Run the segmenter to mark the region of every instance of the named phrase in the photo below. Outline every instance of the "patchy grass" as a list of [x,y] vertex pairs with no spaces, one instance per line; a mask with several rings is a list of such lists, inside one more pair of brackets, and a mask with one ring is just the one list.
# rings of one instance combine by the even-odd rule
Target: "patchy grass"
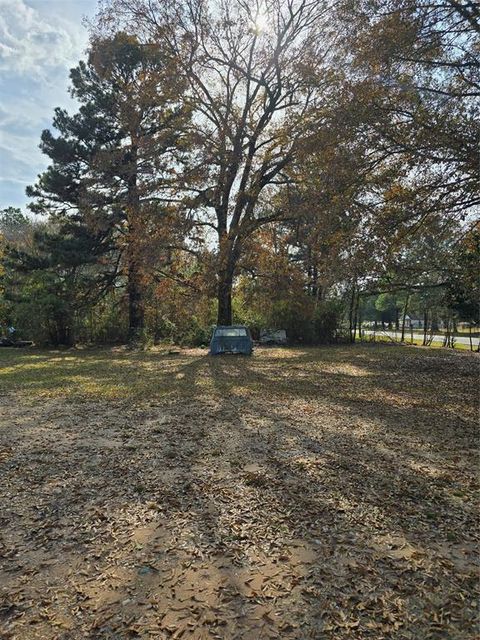
[[[395,344],[398,346],[423,346],[423,338],[414,338],[412,343],[411,337],[406,335],[404,344],[403,345],[399,339],[394,339],[386,335],[382,335],[380,332],[375,335],[375,339],[371,336],[367,336],[366,339],[361,339],[357,338],[357,342],[361,344],[382,343]],[[462,350],[472,351],[472,350],[469,344],[464,344],[456,341],[452,350],[457,350],[464,351]],[[433,349],[441,348],[445,349],[443,341],[432,341],[432,343],[424,348],[435,348]],[[473,352],[477,352],[475,344],[473,346]],[[469,336],[461,336],[465,338]]]
[[258,350],[253,357],[209,358],[202,350],[138,353],[116,350],[69,352],[0,350],[0,637],[13,640],[124,640],[128,638],[317,639],[325,640],[446,638],[466,640],[475,638],[478,565],[476,398],[472,391],[477,380],[480,360],[476,354],[378,345]]
[[130,398],[139,399],[164,396],[175,391],[183,392],[189,389],[187,373],[198,358],[207,352],[199,350],[170,353],[165,350],[146,352],[115,349],[72,351],[21,351],[14,349],[2,349],[0,353],[0,387],[6,391],[14,391],[19,388],[33,398],[42,397],[61,397],[79,400],[95,399],[113,399]]

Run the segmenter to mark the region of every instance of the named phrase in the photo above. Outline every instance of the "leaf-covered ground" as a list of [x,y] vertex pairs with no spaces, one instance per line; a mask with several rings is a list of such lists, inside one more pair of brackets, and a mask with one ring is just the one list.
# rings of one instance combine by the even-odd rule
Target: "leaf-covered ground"
[[0,638],[4,639],[121,640],[133,638],[232,639],[438,639],[460,640],[475,639],[478,588],[477,455],[477,386],[480,359],[474,354],[401,347],[359,346],[310,349],[258,350],[252,358],[210,358],[201,351],[135,353],[111,350],[78,352],[0,351]]

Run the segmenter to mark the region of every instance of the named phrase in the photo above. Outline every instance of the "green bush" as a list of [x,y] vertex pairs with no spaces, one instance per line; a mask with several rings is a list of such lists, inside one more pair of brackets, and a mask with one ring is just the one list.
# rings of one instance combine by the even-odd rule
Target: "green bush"
[[211,335],[211,327],[200,323],[200,321],[194,315],[191,319],[189,326],[183,328],[183,332],[176,336],[175,342],[183,346],[205,346],[209,343]]
[[336,300],[328,300],[319,302],[314,312],[313,321],[313,326],[314,342],[322,344],[328,344],[334,342],[338,336],[342,312],[341,304]]

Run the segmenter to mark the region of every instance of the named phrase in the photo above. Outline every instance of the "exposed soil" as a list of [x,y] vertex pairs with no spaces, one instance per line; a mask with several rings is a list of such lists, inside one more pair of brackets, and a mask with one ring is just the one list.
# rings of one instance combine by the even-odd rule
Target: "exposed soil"
[[209,358],[201,351],[133,355],[113,351],[69,353],[48,352],[8,353],[0,363],[4,391],[0,396],[0,638],[14,640],[121,640],[133,638],[232,639],[427,639],[472,640],[477,637],[476,604],[479,588],[477,399],[475,393],[480,360],[475,354],[401,347],[359,346],[318,349],[258,350],[253,358]]

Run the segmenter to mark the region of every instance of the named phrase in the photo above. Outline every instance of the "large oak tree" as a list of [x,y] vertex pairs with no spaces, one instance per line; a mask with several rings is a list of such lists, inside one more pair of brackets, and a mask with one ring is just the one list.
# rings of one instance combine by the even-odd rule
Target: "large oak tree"
[[287,180],[284,170],[295,157],[298,140],[316,123],[331,79],[325,64],[331,42],[330,31],[325,21],[327,5],[317,0],[270,0],[252,3],[245,0],[187,0],[181,3],[168,3],[158,0],[113,0],[103,14],[103,27],[117,25],[121,17],[148,42],[161,43],[179,63],[188,84],[188,93],[195,110],[194,124],[196,157],[199,169],[190,187],[195,196],[192,203],[197,213],[197,223],[214,232],[217,260],[218,324],[230,324],[232,320],[232,286],[239,260],[247,239],[265,224],[282,217],[284,211],[270,205],[272,193]]

